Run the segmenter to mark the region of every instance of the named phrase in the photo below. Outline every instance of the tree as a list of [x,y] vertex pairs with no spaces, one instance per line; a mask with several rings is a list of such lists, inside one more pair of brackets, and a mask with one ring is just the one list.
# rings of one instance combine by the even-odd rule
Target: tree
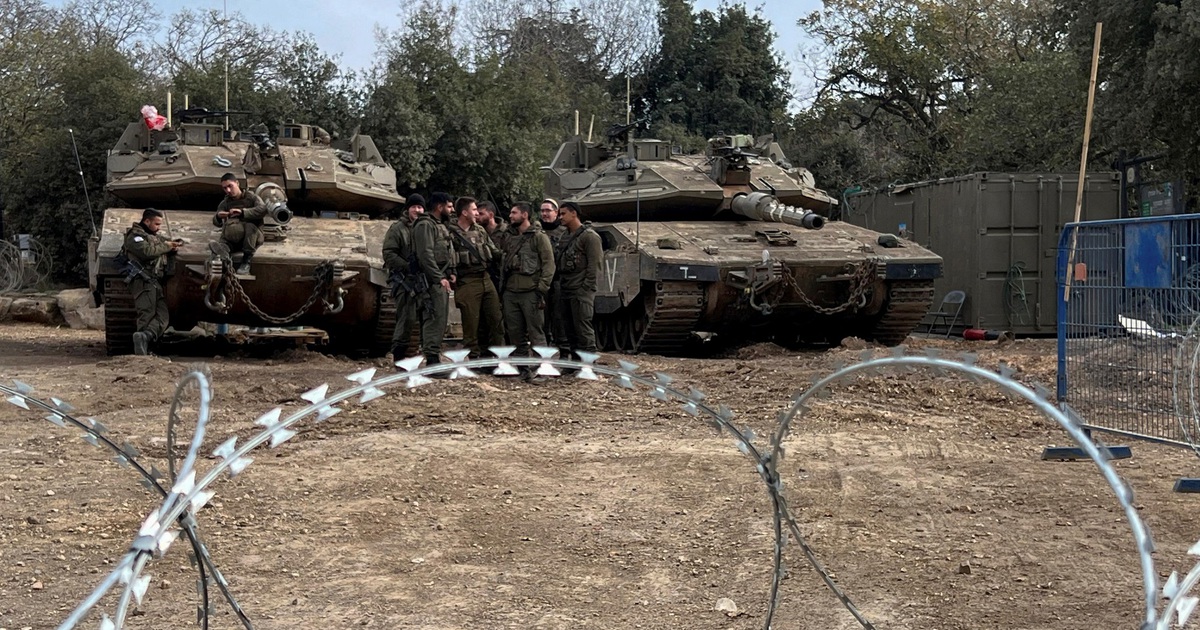
[[495,55],[507,57],[540,51],[551,56],[541,60],[557,67],[580,82],[603,81],[614,76],[636,71],[656,48],[657,36],[654,19],[656,8],[654,0],[469,0],[463,7],[464,23],[462,29],[470,34],[468,47],[477,58],[489,58]]
[[1193,0],[1171,0],[1156,2],[1129,0],[1095,3],[1078,0],[1060,0],[1062,27],[1082,69],[1090,62],[1095,22],[1104,22],[1094,126],[1096,137],[1094,143],[1096,160],[1111,160],[1121,150],[1133,155],[1165,152],[1168,158],[1159,165],[1170,175],[1184,177],[1192,183],[1193,195],[1200,186],[1200,105],[1193,96],[1200,90],[1200,71],[1195,62],[1195,52],[1200,45],[1200,5]]
[[775,36],[770,24],[758,13],[749,13],[743,4],[723,4],[715,15],[708,11],[693,14],[689,0],[661,0],[658,29],[662,35],[662,46],[648,65],[642,110],[650,116],[653,130],[660,136],[674,136],[706,138],[722,131],[760,134],[772,131],[776,123],[783,120],[787,104],[787,71],[773,47]]
[[[854,130],[859,141],[872,143],[861,154],[874,156],[873,160],[840,165],[842,174],[861,181],[885,182],[945,176],[978,169],[1069,169],[1071,148],[1078,147],[1087,74],[1075,72],[1075,56],[1065,48],[1051,8],[1022,0],[951,0],[937,3],[909,0],[866,3],[855,0],[829,0],[823,9],[801,20],[800,25],[827,45],[832,52],[813,107],[836,134]],[[886,138],[883,148],[874,139]]]
[[[38,128],[14,140],[5,162],[4,192],[8,228],[14,232],[29,232],[40,240],[54,259],[56,275],[65,279],[80,279],[86,274],[86,247],[81,246],[93,234],[91,225],[99,223],[99,206],[93,206],[91,217],[83,202],[83,185],[88,186],[90,199],[98,201],[105,176],[105,151],[123,131],[129,119],[129,112],[135,112],[146,97],[140,75],[123,53],[108,45],[67,49],[71,51],[52,80],[58,104],[38,111],[45,122]],[[73,155],[69,129],[74,131],[83,171],[82,182]]]

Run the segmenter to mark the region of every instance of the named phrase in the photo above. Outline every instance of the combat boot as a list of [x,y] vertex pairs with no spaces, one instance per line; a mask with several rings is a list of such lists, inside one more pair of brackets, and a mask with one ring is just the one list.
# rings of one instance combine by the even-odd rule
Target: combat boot
[[136,332],[132,335],[134,354],[139,355],[149,355],[149,333],[143,332]]
[[[439,354],[426,354],[425,357],[427,366],[433,366],[441,363]],[[445,371],[428,375],[430,378],[437,379],[449,379],[450,373]]]
[[242,261],[238,266],[236,270],[236,275],[251,275],[251,269],[250,264],[254,254],[244,253],[243,256]]

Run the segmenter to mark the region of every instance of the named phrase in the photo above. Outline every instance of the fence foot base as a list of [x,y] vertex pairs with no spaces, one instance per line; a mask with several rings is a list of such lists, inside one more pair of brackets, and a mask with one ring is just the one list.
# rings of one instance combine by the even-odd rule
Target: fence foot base
[[1173,491],[1179,493],[1200,493],[1200,479],[1196,478],[1181,478],[1176,480]]
[[[1042,452],[1041,460],[1067,461],[1086,460],[1091,459],[1082,448],[1076,447],[1046,447]],[[1127,459],[1132,457],[1131,447],[1125,446],[1110,446],[1106,447],[1100,446],[1101,452],[1108,451],[1110,459]]]

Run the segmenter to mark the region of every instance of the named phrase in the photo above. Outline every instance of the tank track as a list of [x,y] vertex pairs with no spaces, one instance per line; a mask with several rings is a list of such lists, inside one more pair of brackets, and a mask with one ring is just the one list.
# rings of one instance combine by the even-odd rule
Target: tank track
[[643,320],[633,322],[636,343],[632,351],[651,354],[676,355],[682,353],[689,343],[696,325],[703,313],[705,294],[703,285],[693,282],[660,281],[654,285],[654,292],[645,292],[646,313]]
[[377,315],[375,321],[374,337],[369,354],[374,357],[383,357],[392,349],[392,338],[396,322],[396,304],[391,295],[391,291],[387,287],[379,289],[379,297],[377,301]]
[[916,330],[920,323],[932,307],[934,298],[934,280],[914,280],[912,281],[892,281],[888,283],[888,296],[884,311],[868,334],[869,339],[888,346],[895,346],[903,343],[912,332]]
[[103,281],[103,298],[105,325],[105,338],[107,355],[133,354],[132,334],[136,331],[137,321],[137,314],[133,296],[121,277],[105,277]]

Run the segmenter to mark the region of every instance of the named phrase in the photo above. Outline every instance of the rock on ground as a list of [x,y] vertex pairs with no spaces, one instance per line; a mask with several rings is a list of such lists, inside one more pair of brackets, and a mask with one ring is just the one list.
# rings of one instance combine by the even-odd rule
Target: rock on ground
[[58,307],[67,324],[73,329],[86,329],[103,330],[103,311],[95,306],[93,294],[88,288],[67,289],[58,293],[56,298]]
[[56,298],[41,296],[18,298],[14,299],[9,310],[9,318],[16,321],[35,323],[46,325],[57,325],[63,323],[63,318],[58,306]]

